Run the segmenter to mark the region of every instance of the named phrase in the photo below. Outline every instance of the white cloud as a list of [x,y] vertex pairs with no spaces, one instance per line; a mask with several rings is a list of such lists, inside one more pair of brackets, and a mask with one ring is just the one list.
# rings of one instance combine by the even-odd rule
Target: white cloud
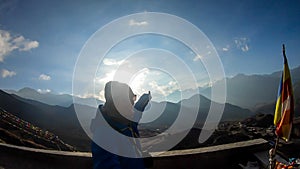
[[129,25],[132,26],[144,26],[148,25],[148,22],[146,21],[141,21],[139,22],[132,19],[129,21]]
[[1,74],[2,78],[11,77],[16,75],[16,72],[7,70],[6,69],[2,69]]
[[39,46],[39,42],[36,41],[32,41],[28,39],[26,39],[22,36],[12,36],[8,31],[4,30],[0,30],[0,62],[3,62],[6,56],[7,57],[12,51],[16,50],[23,51],[28,51]]
[[229,51],[230,47],[231,46],[227,45],[221,49],[223,50],[221,51],[225,52]]
[[74,95],[73,96],[80,98],[86,99],[89,98],[97,99],[103,101],[105,101],[104,92],[103,88],[100,92],[96,93],[93,92],[95,91],[86,91],[86,92],[82,94]]
[[251,41],[247,38],[243,37],[244,38],[238,38],[234,39],[234,41],[236,45],[236,47],[244,52],[245,52],[249,51],[250,47],[249,49],[249,41]]
[[211,50],[207,50],[207,51],[200,53],[202,54],[196,53],[196,55],[192,52],[188,52],[193,55],[191,56],[194,56],[193,61],[195,62],[199,60],[201,60],[208,57],[212,54]]
[[51,77],[50,76],[45,74],[41,74],[39,77],[39,80],[45,80],[46,81],[51,80]]
[[77,97],[84,98],[97,98],[97,96],[92,93],[87,93],[89,92],[85,93],[82,95],[76,95]]
[[245,46],[241,48],[243,52],[244,51],[245,52],[249,50],[249,46],[246,44]]
[[11,39],[10,34],[6,31],[0,30],[0,62],[3,62],[5,57],[6,56],[12,51],[16,49],[16,46],[15,46],[10,43]]
[[117,61],[116,59],[105,58],[103,61],[103,64],[109,66],[113,66],[117,65],[117,66],[122,64],[124,61],[124,60]]
[[203,57],[204,56],[198,54],[194,57],[193,61],[197,61],[202,59]]
[[226,46],[221,49],[221,51],[226,52],[230,50],[231,49],[231,45],[227,44]]
[[222,51],[226,52],[229,51],[229,46],[225,46],[227,47],[223,47],[222,50]]
[[101,90],[99,93],[99,95],[95,97],[98,98],[100,100],[104,101],[105,100],[104,91],[105,90]]
[[95,83],[100,84],[104,84],[108,82],[113,80],[116,72],[116,70],[112,70],[112,71],[105,73],[105,75],[101,77],[96,77],[94,80]]
[[151,71],[147,68],[145,68],[143,69],[136,74],[136,76],[135,76],[130,80],[129,84],[134,91],[136,93],[141,94],[147,92],[144,87],[145,87],[144,84],[146,79],[150,72]]
[[37,48],[39,46],[39,42],[35,41],[29,41],[24,43],[23,41],[23,48],[20,48],[20,51],[28,51],[34,48]]
[[149,83],[149,84],[154,91],[163,95],[163,96],[167,96],[174,92],[175,91],[180,89],[178,85],[175,81],[169,81],[168,84],[164,85],[158,85],[156,81],[153,81]]
[[43,94],[48,93],[52,92],[51,91],[50,89],[43,89],[45,90],[41,89],[37,89],[38,92]]

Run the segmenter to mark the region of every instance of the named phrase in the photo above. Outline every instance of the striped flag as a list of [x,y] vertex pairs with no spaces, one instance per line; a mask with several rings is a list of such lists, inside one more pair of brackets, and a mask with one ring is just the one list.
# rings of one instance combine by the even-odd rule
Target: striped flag
[[274,125],[276,126],[276,130],[275,132],[278,137],[280,137],[286,141],[289,141],[292,128],[293,119],[294,113],[294,101],[292,84],[290,72],[285,52],[284,46],[283,45],[284,66],[284,68],[282,74],[281,81],[279,86],[278,95],[274,117]]

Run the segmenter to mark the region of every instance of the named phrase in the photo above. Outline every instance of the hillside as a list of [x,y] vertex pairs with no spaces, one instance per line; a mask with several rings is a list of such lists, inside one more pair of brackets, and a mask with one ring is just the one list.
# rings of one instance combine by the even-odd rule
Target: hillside
[[[150,108],[144,112],[143,118],[148,119],[155,119],[156,120],[152,121],[148,123],[143,123],[142,126],[146,126],[149,128],[162,128],[166,129],[173,124],[177,117],[181,109],[181,111],[186,119],[190,119],[191,115],[190,111],[191,112],[197,108],[196,106],[199,106],[199,109],[197,111],[197,116],[195,120],[195,125],[199,125],[197,126],[200,127],[204,124],[211,106],[211,102],[212,101],[201,95],[195,95],[190,98],[183,100],[177,103],[165,102],[161,102],[159,103],[155,102],[151,102]],[[248,117],[253,115],[253,112],[247,109],[244,109],[234,105],[226,103],[224,107],[224,111],[221,118],[221,121],[230,121],[241,120]],[[183,121],[177,124],[184,126],[187,122]],[[211,113],[215,114],[219,114],[221,112],[216,112],[212,111]],[[219,106],[221,104],[214,103]],[[156,119],[155,118],[153,117],[158,116]]]
[[53,133],[36,126],[8,112],[1,108],[0,109],[0,117],[1,115],[0,124],[0,134],[1,132],[0,142],[10,144],[30,147],[35,148],[49,149],[56,150],[71,151],[75,151],[75,148],[67,144],[63,141],[56,135]]
[[[76,113],[73,106],[67,108],[59,106],[53,106],[49,105],[39,102],[25,99],[15,95],[11,95],[0,90],[0,107],[18,117],[30,123],[38,126],[56,134],[60,138],[76,148],[77,150],[84,151],[89,151],[90,143],[90,139],[86,134],[81,127],[77,118]],[[95,109],[86,107],[87,113],[93,113]]]
[[[77,118],[77,115],[74,109],[74,105],[67,107],[55,106],[49,105],[36,101],[22,98],[16,95],[6,93],[0,90],[0,107],[8,111],[18,117],[43,128],[47,129],[51,132],[55,133],[61,138],[81,151],[89,151],[90,145],[90,140],[89,138],[82,128]],[[196,120],[196,124],[203,124],[207,116],[210,106],[211,101],[203,96],[196,95],[188,99],[178,103],[163,102],[159,103],[152,102],[150,108],[144,113],[151,116],[160,111],[163,111],[157,119],[148,123],[142,125],[152,128],[168,128],[177,118],[180,108],[182,108],[186,116],[188,116],[191,109],[191,103],[200,105],[198,112],[198,116]],[[253,114],[248,109],[242,109],[236,106],[226,103],[222,120],[236,120],[245,118]],[[76,105],[76,108],[85,113],[82,120],[84,126],[88,127],[92,117],[94,117],[96,109],[88,106]],[[201,103],[196,103],[194,100],[198,97],[200,97]]]
[[[18,96],[6,93],[0,90],[0,105],[2,112],[8,112],[5,114],[0,114],[3,116],[0,128],[1,138],[2,142],[13,144],[46,149],[57,149],[73,151],[75,149],[79,151],[90,151],[90,139],[83,130],[77,118],[73,105],[67,108],[59,106],[53,106],[32,100],[25,99]],[[172,149],[182,149],[200,147],[221,144],[258,138],[273,138],[273,132],[267,129],[272,123],[272,115],[256,114],[247,109],[245,109],[229,104],[225,104],[224,112],[217,130],[213,134],[205,143],[199,145],[198,140],[200,132],[206,132],[200,128],[207,116],[210,107],[211,101],[205,97],[200,95],[195,95],[178,103],[164,102],[151,102],[150,107],[144,112],[150,115],[163,110],[157,119],[148,123],[144,123],[140,126],[141,130],[141,136],[146,137],[156,135],[162,133],[173,124],[177,117],[180,109],[183,110],[184,115],[189,116],[189,112],[195,105],[199,105],[198,115],[193,129],[190,130],[185,138]],[[90,120],[95,112],[95,108],[79,105],[75,106],[85,113],[84,125],[89,125]],[[169,138],[176,137],[181,134],[182,130],[169,133],[164,133],[163,137]],[[143,145],[151,147],[151,142],[144,142]],[[9,114],[9,124],[5,120]],[[65,146],[65,142],[75,147]],[[190,122],[184,121],[182,125]],[[298,93],[299,89],[294,92]],[[160,140],[152,140],[156,142]]]

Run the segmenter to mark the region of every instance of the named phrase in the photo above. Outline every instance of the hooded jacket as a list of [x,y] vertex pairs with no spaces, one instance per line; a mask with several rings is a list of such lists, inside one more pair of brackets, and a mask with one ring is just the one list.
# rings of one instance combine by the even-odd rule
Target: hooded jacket
[[[97,115],[92,121],[90,128],[93,134],[93,141],[91,146],[93,158],[93,168],[96,169],[144,169],[144,162],[142,157],[141,146],[137,139],[129,139],[132,138],[139,138],[139,134],[137,126],[139,121],[146,106],[151,98],[150,94],[144,94],[134,106],[134,121],[126,120],[118,118],[114,116],[110,116],[110,114],[105,112],[105,106],[101,105],[98,108]],[[117,154],[123,154],[127,154],[128,157]]]

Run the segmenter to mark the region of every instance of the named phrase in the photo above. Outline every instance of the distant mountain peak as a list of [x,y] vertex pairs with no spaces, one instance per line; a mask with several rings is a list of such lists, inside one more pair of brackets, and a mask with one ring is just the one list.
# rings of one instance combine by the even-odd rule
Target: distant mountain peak
[[40,93],[34,89],[27,87],[25,87],[17,91],[20,93]]
[[18,95],[25,96],[40,95],[40,93],[34,89],[27,87],[25,87],[21,89],[17,92]]

